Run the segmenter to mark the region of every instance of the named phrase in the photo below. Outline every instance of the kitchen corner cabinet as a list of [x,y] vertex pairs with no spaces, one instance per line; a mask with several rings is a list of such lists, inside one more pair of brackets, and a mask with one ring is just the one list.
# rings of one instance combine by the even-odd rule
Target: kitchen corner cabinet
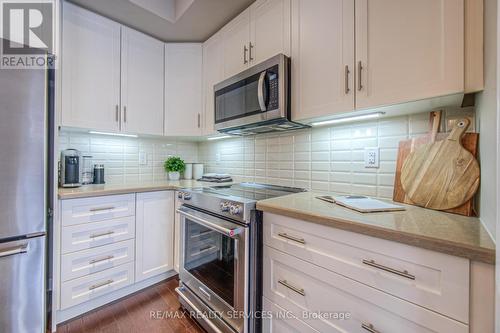
[[257,1],[226,25],[221,31],[223,37],[224,77],[227,78],[236,74],[249,67],[280,53],[289,55],[290,49],[290,0],[257,0]]
[[156,135],[163,135],[164,107],[163,103],[164,85],[164,43],[139,32],[126,27],[122,27],[121,76],[122,131],[126,132]]
[[168,272],[174,268],[174,221],[175,209],[174,191],[160,191],[158,192],[137,193],[136,198],[136,253],[135,278],[136,282],[152,277],[161,273]]
[[202,133],[202,114],[203,110],[202,95],[202,44],[198,43],[169,43],[165,45],[165,103],[165,135],[172,136],[200,136]]
[[62,113],[61,122],[62,126],[80,127],[117,132],[120,128],[119,110],[120,106],[120,24],[66,2],[63,3],[62,60]]
[[62,126],[85,128],[113,132],[128,132],[142,134],[163,135],[163,74],[164,56],[163,43],[148,36],[123,26],[113,21],[64,1],[63,8],[62,106]]
[[203,107],[204,111],[203,120],[203,135],[210,135],[218,133],[214,128],[215,116],[215,108],[214,85],[218,83],[224,79],[224,65],[222,45],[222,37],[220,33],[217,33],[203,43]]
[[292,0],[291,11],[292,96],[292,120],[304,120],[357,110],[464,92],[464,0],[379,0],[375,1],[361,0],[318,0],[313,7],[308,0]]

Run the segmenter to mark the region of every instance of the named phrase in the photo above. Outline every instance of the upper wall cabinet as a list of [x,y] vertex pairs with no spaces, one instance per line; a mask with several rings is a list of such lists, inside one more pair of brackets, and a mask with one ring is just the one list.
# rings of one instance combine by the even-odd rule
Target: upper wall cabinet
[[66,126],[79,127],[110,131],[119,131],[120,127],[120,25],[112,21],[68,3],[64,1],[63,8],[63,24],[62,87],[62,112],[61,125]]
[[363,0],[356,0],[356,71],[357,76],[356,95],[356,108],[363,108],[392,104],[455,93],[464,92],[464,0],[379,0],[375,1]]
[[309,0],[292,0],[292,49],[291,53],[292,81],[292,119],[299,120],[332,114],[336,112],[346,112],[354,109],[354,0],[316,0],[313,6]]
[[202,114],[203,110],[202,99],[202,45],[199,43],[170,43],[165,45],[165,135],[172,136],[198,136],[202,134]]
[[210,135],[218,133],[214,128],[215,115],[214,112],[215,103],[214,90],[214,85],[223,80],[224,78],[224,65],[222,43],[222,37],[220,33],[214,35],[203,44],[203,107],[204,111],[203,118],[203,128],[202,135]]
[[248,67],[258,63],[279,53],[283,53],[289,56],[290,48],[290,0],[258,0],[230,22],[221,31],[223,40],[224,60],[224,77],[227,78],[240,72]]
[[122,27],[121,80],[122,130],[127,132],[157,135],[163,135],[164,106],[163,104],[164,84],[164,43],[141,33],[126,27]]
[[115,132],[128,132],[142,134],[163,135],[164,43],[74,5],[64,2],[63,7],[63,44],[62,67],[62,125]]

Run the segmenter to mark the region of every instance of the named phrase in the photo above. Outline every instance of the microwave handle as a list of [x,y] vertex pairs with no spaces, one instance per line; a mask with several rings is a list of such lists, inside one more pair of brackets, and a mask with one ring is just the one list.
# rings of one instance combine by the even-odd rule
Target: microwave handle
[[267,75],[266,71],[263,71],[260,75],[258,83],[258,100],[261,111],[267,111],[267,109],[264,98],[265,81],[266,73]]

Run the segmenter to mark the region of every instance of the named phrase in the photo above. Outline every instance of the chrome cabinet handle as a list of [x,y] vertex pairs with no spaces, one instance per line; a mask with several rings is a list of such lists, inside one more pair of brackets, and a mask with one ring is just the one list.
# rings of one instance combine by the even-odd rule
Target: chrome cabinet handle
[[363,87],[362,84],[362,72],[363,68],[362,63],[361,61],[358,61],[358,66],[357,71],[358,77],[357,88],[358,86],[358,91],[361,91]]
[[244,54],[243,61],[244,59],[243,63],[246,64],[248,63],[247,56],[248,49],[246,45],[244,45],[243,52]]
[[262,71],[259,77],[258,86],[258,100],[261,111],[267,111],[267,107],[265,103],[264,96],[264,92],[265,86],[264,88],[266,73],[266,71]]
[[29,252],[28,251],[28,244],[24,244],[16,247],[7,249],[3,251],[0,251],[0,258],[3,257],[25,253]]
[[380,331],[376,330],[372,324],[370,324],[362,323],[361,327],[367,331],[373,333],[381,333]]
[[90,211],[91,212],[97,212],[111,210],[115,209],[115,207],[113,206],[110,206],[108,207],[91,208]]
[[124,108],[124,115],[123,113],[124,117],[123,118],[124,122],[127,122],[127,108],[126,106],[122,107]]
[[349,94],[350,91],[349,86],[349,75],[350,73],[348,65],[345,65],[345,94]]
[[119,122],[119,105],[117,104],[115,108],[115,118],[116,122]]
[[301,288],[296,287],[290,284],[285,280],[278,280],[278,283],[295,292],[303,296],[305,296],[305,290]]
[[197,116],[197,121],[198,125],[197,125],[199,129],[201,126],[201,115],[199,112]]
[[92,290],[109,285],[115,281],[111,279],[108,280],[101,283],[95,284],[89,287],[89,290]]
[[249,60],[251,61],[255,60],[254,59],[252,55],[252,50],[254,47],[254,46],[250,41],[249,46]]
[[288,235],[287,233],[278,233],[278,236],[304,245],[306,244],[305,240],[302,238],[300,238]]
[[93,264],[108,260],[113,259],[114,257],[114,255],[108,255],[108,256],[101,258],[97,259],[93,259],[89,261],[89,264]]
[[115,233],[115,231],[108,231],[106,232],[98,233],[90,235],[89,238],[94,239],[92,238],[97,238],[103,236],[110,235]]
[[378,269],[386,271],[412,280],[415,280],[415,276],[409,273],[406,270],[402,271],[397,270],[377,263],[373,260],[369,260],[363,259],[362,262],[363,264],[374,267]]

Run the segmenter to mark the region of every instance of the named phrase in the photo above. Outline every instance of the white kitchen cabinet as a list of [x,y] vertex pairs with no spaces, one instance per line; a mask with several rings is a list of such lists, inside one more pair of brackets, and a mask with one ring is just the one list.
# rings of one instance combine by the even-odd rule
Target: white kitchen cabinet
[[247,68],[249,64],[249,51],[250,29],[250,10],[246,9],[224,27],[222,31],[223,37],[224,77],[227,78],[236,74]]
[[354,73],[354,0],[316,0],[313,6],[309,0],[292,0],[291,5],[292,44],[291,49],[292,104],[291,108],[292,120],[301,120],[354,110]]
[[120,98],[120,25],[117,23],[64,1],[63,5],[62,54],[62,105],[61,126],[78,127],[117,132],[120,128],[119,110]]
[[464,92],[464,0],[380,0],[374,1],[356,0],[356,68],[358,81],[356,85],[356,108],[365,108],[393,104],[450,94]]
[[202,98],[202,45],[199,43],[167,43],[165,49],[165,135],[172,136],[196,136],[201,135],[202,129],[202,120],[201,118],[203,110]]
[[203,124],[203,135],[208,135],[215,134],[218,132],[214,129],[215,113],[215,108],[214,85],[218,83],[224,79],[224,64],[222,44],[222,37],[220,33],[217,33],[205,42],[203,44],[203,105],[204,109]]
[[174,251],[174,191],[159,191],[157,192],[138,193],[136,196],[136,250],[135,281],[141,281],[159,274],[167,272],[173,269]]
[[163,135],[163,121],[164,107],[163,103],[164,85],[164,43],[151,37],[129,28],[122,26],[122,33],[121,60],[121,87],[122,131],[127,132],[154,135]]
[[290,56],[290,34],[291,30],[290,13],[291,0],[258,0],[250,6],[250,32],[249,57],[251,64],[256,64],[280,53]]

